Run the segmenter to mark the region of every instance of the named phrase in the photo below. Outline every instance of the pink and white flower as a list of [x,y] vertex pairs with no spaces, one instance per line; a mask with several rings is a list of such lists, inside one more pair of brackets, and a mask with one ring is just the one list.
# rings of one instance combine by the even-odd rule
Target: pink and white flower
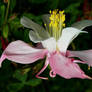
[[[24,42],[19,40],[17,41],[11,42],[4,51],[0,59],[0,66],[4,60],[7,59],[17,63],[25,64],[29,64],[33,63],[38,60],[41,59],[43,59],[46,55],[46,61],[44,66],[40,72],[35,76],[38,78],[45,79],[49,79],[45,77],[41,77],[40,74],[47,68],[48,64],[49,64],[51,68],[50,73],[49,73],[51,77],[55,77],[56,75],[56,74],[67,79],[74,78],[80,78],[84,79],[86,78],[90,79],[92,78],[88,76],[82,71],[77,63],[87,64],[90,66],[92,66],[92,50],[80,51],[73,51],[67,50],[68,47],[71,42],[81,33],[87,33],[86,31],[82,31],[78,29],[72,27],[62,28],[65,26],[64,21],[65,16],[61,10],[58,14],[57,11],[53,11],[52,13],[51,11],[51,16],[49,15],[44,15],[45,17],[44,22],[45,20],[46,25],[46,30],[42,27],[41,26],[37,24],[25,17],[24,16],[21,20],[21,22],[25,27],[30,28],[31,28],[31,31],[29,33],[30,40],[36,43],[40,42],[41,43],[43,47],[40,49],[34,48],[32,47],[28,44]],[[82,60],[77,60],[71,57],[78,57]],[[50,16],[49,18],[48,20],[48,16]],[[48,32],[46,31],[47,30],[48,30]],[[50,22],[49,20],[50,18]]]

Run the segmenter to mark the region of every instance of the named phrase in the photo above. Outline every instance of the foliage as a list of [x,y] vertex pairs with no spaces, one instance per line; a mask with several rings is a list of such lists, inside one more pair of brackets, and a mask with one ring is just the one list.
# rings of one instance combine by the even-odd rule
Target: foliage
[[[50,9],[55,9],[59,8],[61,10],[65,10],[66,18],[66,25],[69,26],[76,21],[77,21],[78,16],[81,16],[83,13],[82,9],[83,5],[83,0],[68,0],[70,1],[62,0],[4,0],[0,1],[0,54],[0,56],[4,49],[4,46],[7,46],[6,42],[10,43],[9,42],[17,40],[22,40],[30,44],[31,45],[36,46],[36,44],[33,44],[29,39],[28,34],[29,30],[23,27],[20,23],[20,19],[22,16],[26,16],[38,23],[38,24],[43,25],[43,23],[41,17],[43,14],[48,13]],[[43,65],[42,60],[30,65],[24,65],[13,63],[8,60],[5,60],[5,63],[4,61],[1,69],[0,67],[0,92],[42,92],[84,92],[91,92],[92,88],[92,84],[90,80],[73,79],[67,80],[62,78],[58,76],[55,78],[49,78],[49,80],[43,80],[35,78],[36,73],[41,69]],[[76,51],[77,50],[81,49],[86,49],[91,48],[92,50],[92,43],[88,44],[88,41],[91,41],[91,36],[92,32],[89,32],[89,34],[81,35],[80,34],[79,38],[74,41]],[[89,71],[88,72],[87,65],[82,66],[80,65],[89,75],[92,75],[91,73],[92,69]],[[49,67],[44,71],[43,75],[49,77],[48,74]],[[68,48],[72,49],[72,45]],[[3,40],[1,40],[2,37]],[[4,2],[7,1],[9,2]]]

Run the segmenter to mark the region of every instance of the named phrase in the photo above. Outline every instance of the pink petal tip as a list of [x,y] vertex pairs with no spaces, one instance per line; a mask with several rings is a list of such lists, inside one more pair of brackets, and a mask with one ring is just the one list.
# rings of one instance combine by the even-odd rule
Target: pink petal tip
[[0,59],[0,68],[2,66],[2,62],[5,60],[6,56],[4,55],[2,55]]

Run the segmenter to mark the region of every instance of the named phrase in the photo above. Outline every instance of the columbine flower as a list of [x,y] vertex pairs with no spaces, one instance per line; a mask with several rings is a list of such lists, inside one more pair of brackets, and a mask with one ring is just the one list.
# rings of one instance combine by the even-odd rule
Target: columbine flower
[[[65,25],[64,20],[65,22],[65,16],[64,11],[59,11],[58,13],[58,10],[53,10],[55,11],[50,11],[50,15],[43,15],[44,19],[46,30],[44,28],[25,17],[24,16],[21,20],[21,23],[26,27],[31,29],[31,31],[29,33],[30,40],[36,43],[40,42],[42,44],[43,48],[40,49],[34,48],[30,46],[22,41],[18,40],[19,41],[15,41],[11,43],[10,43],[3,53],[0,60],[0,62],[1,64],[3,60],[7,58],[8,59],[13,61],[17,63],[25,64],[29,64],[34,62],[38,60],[39,59],[43,59],[46,55],[46,61],[44,66],[40,72],[36,75],[37,78],[46,79],[48,78],[43,77],[38,76],[45,70],[48,65],[49,64],[51,68],[50,72],[50,76],[53,77],[57,76],[55,75],[57,74],[67,79],[74,78],[80,78],[84,79],[85,78],[92,79],[84,73],[80,68],[77,63],[81,63],[85,64],[86,63],[90,66],[92,66],[92,61],[91,63],[92,57],[92,50],[80,51],[67,51],[67,49],[70,43],[81,33],[88,33],[72,27],[62,28],[66,26]],[[70,57],[79,57],[79,58],[84,61],[76,60]]]

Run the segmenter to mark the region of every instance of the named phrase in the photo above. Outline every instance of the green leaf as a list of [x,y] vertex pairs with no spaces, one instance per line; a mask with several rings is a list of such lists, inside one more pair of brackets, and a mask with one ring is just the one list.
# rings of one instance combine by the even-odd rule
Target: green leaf
[[8,88],[9,92],[17,92],[22,89],[24,85],[21,83],[12,83],[8,85]]
[[16,4],[16,0],[10,0],[10,9],[12,12]]
[[25,83],[25,82],[27,78],[27,73],[25,73],[23,74],[20,70],[16,70],[13,76],[15,78],[24,83]]
[[0,70],[0,83],[5,82],[7,82],[12,75],[13,74],[13,70],[11,66],[10,61],[6,60],[2,63],[2,68]]
[[76,3],[70,5],[65,9],[65,13],[69,13],[70,15],[70,17],[69,22],[66,23],[69,25],[70,25],[75,22],[78,17],[78,15],[82,12],[77,8],[80,6],[80,2]]
[[75,3],[68,6],[65,10],[66,13],[76,14],[74,13],[79,10],[78,9],[78,8],[80,5],[79,1],[78,3]]
[[40,79],[32,79],[28,81],[27,80],[26,85],[33,86],[39,86],[37,85],[41,84],[42,80]]
[[27,28],[25,31],[24,29],[24,33],[23,40],[26,42],[30,42],[29,36],[29,32]]
[[21,27],[20,20],[17,16],[11,21],[11,19],[8,20],[8,23],[10,23],[12,28],[16,28]]
[[56,9],[58,7],[59,1],[60,0],[49,0],[51,10],[52,9]]
[[30,3],[40,4],[46,2],[46,0],[29,0]]

